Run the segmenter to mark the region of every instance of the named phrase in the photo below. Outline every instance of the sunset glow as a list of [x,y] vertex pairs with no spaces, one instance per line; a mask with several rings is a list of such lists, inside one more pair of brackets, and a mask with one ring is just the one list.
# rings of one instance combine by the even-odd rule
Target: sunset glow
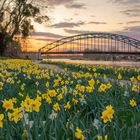
[[140,18],[139,20],[140,14],[140,0],[86,0],[48,0],[48,13],[47,13],[50,19],[50,20],[46,26],[35,23],[33,23],[35,26],[35,33],[32,33],[32,35],[29,40],[30,42],[26,49],[29,51],[36,51],[40,48],[49,43],[55,40],[62,38],[66,36],[70,36],[84,33],[89,32],[108,32],[117,33],[129,36],[138,39],[140,39]]

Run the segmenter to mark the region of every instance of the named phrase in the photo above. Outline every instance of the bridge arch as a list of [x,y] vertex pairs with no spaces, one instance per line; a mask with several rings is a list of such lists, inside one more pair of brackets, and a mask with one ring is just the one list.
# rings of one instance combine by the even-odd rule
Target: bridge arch
[[[136,39],[126,36],[117,34],[109,33],[105,33],[97,32],[95,33],[89,33],[72,36],[61,39],[46,45],[40,49],[41,54],[45,54],[70,53],[86,53],[103,52],[118,53],[116,52],[129,53],[140,53],[140,41]],[[79,47],[76,48],[76,45],[79,44]],[[73,46],[71,50],[70,48],[70,44],[71,46]],[[62,47],[64,49],[59,49]],[[84,42],[81,41],[84,40]],[[105,47],[102,47],[103,46]],[[110,46],[112,47],[109,47]],[[81,49],[82,48],[84,49]],[[60,50],[62,51],[59,51]]]

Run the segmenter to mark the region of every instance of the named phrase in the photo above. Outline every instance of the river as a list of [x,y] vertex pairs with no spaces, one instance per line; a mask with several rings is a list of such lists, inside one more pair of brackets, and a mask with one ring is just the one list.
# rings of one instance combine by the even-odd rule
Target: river
[[128,67],[126,66],[133,67],[139,67],[140,69],[140,62],[136,62],[126,61],[102,61],[88,60],[79,60],[65,59],[44,59],[46,60],[50,60],[54,62],[65,62],[69,63],[82,64],[86,64],[101,65],[106,65],[119,66],[123,66]]

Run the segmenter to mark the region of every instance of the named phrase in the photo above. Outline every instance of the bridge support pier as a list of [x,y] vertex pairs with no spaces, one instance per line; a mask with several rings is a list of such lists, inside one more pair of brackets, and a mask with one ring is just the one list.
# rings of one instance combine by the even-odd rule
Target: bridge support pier
[[38,54],[38,58],[36,59],[41,60],[42,60],[41,52],[39,50]]

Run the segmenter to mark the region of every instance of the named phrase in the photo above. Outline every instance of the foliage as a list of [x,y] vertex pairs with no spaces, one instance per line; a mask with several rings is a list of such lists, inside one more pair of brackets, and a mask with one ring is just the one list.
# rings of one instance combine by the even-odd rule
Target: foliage
[[23,37],[27,37],[29,34],[29,32],[34,30],[33,21],[40,23],[40,24],[45,22],[48,21],[48,17],[44,13],[46,8],[39,7],[36,0],[1,0],[0,3],[0,29],[1,43],[0,52],[3,53],[7,44],[13,40],[14,36],[17,35],[22,35]]

